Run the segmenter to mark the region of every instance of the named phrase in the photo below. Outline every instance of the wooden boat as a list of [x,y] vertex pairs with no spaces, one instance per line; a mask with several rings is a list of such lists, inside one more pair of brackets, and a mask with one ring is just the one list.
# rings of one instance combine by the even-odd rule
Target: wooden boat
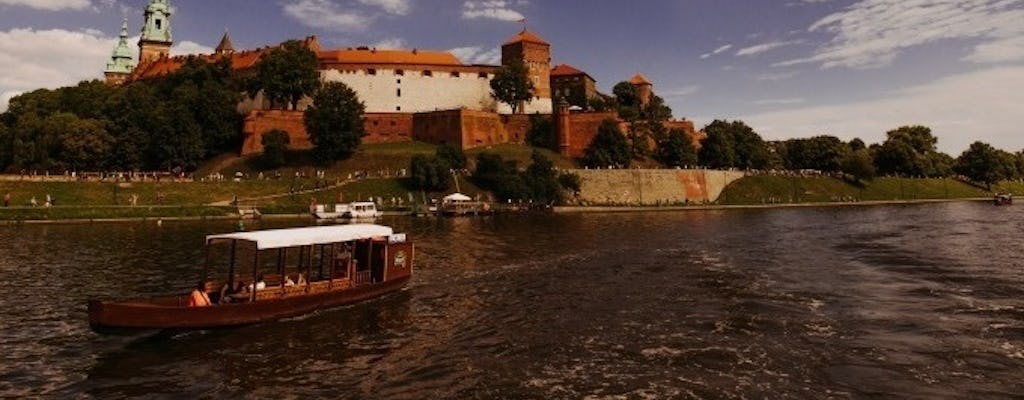
[[998,206],[1007,205],[1013,205],[1013,199],[1012,194],[1005,193],[1001,193],[994,196],[994,204]]
[[[206,261],[201,282],[213,305],[207,306],[189,306],[190,293],[145,299],[119,300],[90,300],[88,306],[89,321],[93,329],[102,331],[111,328],[166,329],[199,329],[252,324],[300,315],[327,308],[358,302],[399,290],[407,284],[412,275],[415,247],[403,234],[395,234],[390,227],[368,224],[355,224],[242,232],[207,236],[206,241]],[[209,281],[208,276],[219,267],[226,267],[225,279]],[[223,288],[243,288],[235,294]],[[255,282],[253,277],[262,277],[263,284]]]

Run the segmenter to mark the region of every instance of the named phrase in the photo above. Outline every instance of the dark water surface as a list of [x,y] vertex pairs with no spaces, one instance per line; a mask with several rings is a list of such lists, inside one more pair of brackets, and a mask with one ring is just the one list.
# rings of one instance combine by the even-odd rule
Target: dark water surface
[[[350,399],[517,398],[618,399],[709,398],[1019,398],[1024,397],[1024,207],[994,207],[984,202],[932,205],[622,214],[567,215],[444,220],[400,218],[385,220],[418,244],[417,272],[409,289],[379,300],[290,320],[240,328],[171,335],[101,336],[88,330],[85,300],[172,292],[186,288],[198,277],[204,234],[233,230],[227,222],[153,223],[0,227],[0,281],[6,287],[0,300],[0,397],[102,398],[335,398]],[[289,222],[265,222],[262,227],[278,227]]]

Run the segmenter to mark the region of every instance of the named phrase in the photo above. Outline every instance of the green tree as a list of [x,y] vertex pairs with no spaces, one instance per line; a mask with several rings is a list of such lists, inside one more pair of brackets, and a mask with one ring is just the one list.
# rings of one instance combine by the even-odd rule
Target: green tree
[[11,161],[11,144],[12,140],[11,136],[8,132],[8,128],[1,118],[0,121],[0,172],[7,170],[9,168]]
[[922,126],[904,126],[887,132],[887,140],[875,149],[874,157],[877,169],[880,174],[890,175],[935,177],[948,176],[952,171],[951,167],[953,162],[951,157],[936,150],[937,140],[931,133],[930,128]]
[[611,166],[618,167],[628,167],[631,157],[630,146],[625,137],[620,130],[618,122],[610,118],[602,121],[595,136],[589,145],[585,148],[581,163],[585,166],[595,168],[599,168]]
[[571,173],[564,173],[558,176],[558,180],[561,187],[565,190],[572,192],[574,195],[580,193],[582,186],[582,179],[579,174]]
[[847,152],[840,162],[840,170],[847,175],[852,176],[855,180],[864,181],[871,181],[875,175],[875,171],[874,162],[868,149],[860,149]]
[[248,92],[251,97],[255,97],[261,90],[271,103],[271,107],[280,104],[290,105],[293,110],[298,109],[298,102],[305,96],[312,94],[319,87],[319,66],[316,53],[302,42],[295,40],[290,40],[281,45],[266,52],[255,65],[256,72],[254,77],[248,82]]
[[521,104],[532,99],[534,95],[534,86],[531,80],[529,80],[525,64],[520,60],[516,60],[508,64],[498,68],[490,82],[492,96],[500,102],[507,104],[511,107],[514,115],[519,112]]
[[696,165],[698,160],[697,153],[688,135],[683,131],[679,129],[673,129],[662,139],[658,143],[655,155],[656,160],[666,166],[671,167],[680,167]]
[[499,154],[488,152],[483,152],[477,155],[476,166],[472,179],[477,186],[492,192],[500,199],[507,200],[524,200],[530,197],[530,189],[519,174],[517,162],[513,160],[504,160]]
[[421,154],[413,155],[410,165],[410,179],[414,188],[429,191],[447,191],[452,180],[451,167],[446,160],[439,157],[430,157]]
[[839,171],[841,162],[851,151],[850,146],[834,136],[817,136],[812,138],[800,139],[790,139],[785,142],[785,150],[783,157],[785,167],[791,170],[810,169],[824,171]]
[[548,149],[558,151],[558,142],[553,123],[549,117],[538,115],[530,115],[530,127],[527,133],[526,141],[530,146]]
[[61,122],[66,124],[62,140],[62,155],[63,161],[69,169],[76,171],[96,171],[104,169],[112,151],[115,139],[106,130],[103,122],[91,119],[84,119],[68,114],[73,117]]
[[261,158],[265,168],[272,169],[279,168],[287,163],[287,151],[290,141],[290,137],[288,133],[279,129],[275,129],[263,134],[261,138],[261,143],[263,146],[264,151]]
[[630,83],[625,81],[621,81],[614,86],[612,92],[615,97],[615,101],[617,108],[616,110],[621,118],[627,121],[634,121],[641,117],[640,102],[640,98],[635,86]]
[[327,164],[351,157],[360,144],[365,133],[362,116],[366,108],[353,90],[343,83],[337,82],[325,83],[314,95],[312,105],[305,111],[304,120],[307,131],[314,146],[313,151],[314,158],[320,163]]
[[531,165],[526,169],[523,179],[529,188],[529,193],[527,197],[537,203],[550,205],[561,204],[564,198],[562,188],[559,182],[558,175],[553,162],[538,151],[534,150],[531,156]]
[[955,171],[960,174],[965,176],[974,182],[984,184],[990,189],[991,185],[1007,178],[1007,171],[1002,165],[1004,158],[999,154],[1000,152],[987,143],[976,141],[956,159]]
[[174,134],[172,120],[155,87],[143,82],[136,82],[123,87],[110,97],[104,107],[104,113],[111,124],[108,130],[114,138],[115,143],[111,159],[107,161],[110,168],[125,170],[155,170],[160,168],[162,161],[156,151],[155,138]]
[[650,101],[647,107],[642,111],[641,116],[650,120],[664,121],[673,118],[673,110],[667,105],[666,105],[663,98],[657,95],[652,94]]
[[237,105],[241,98],[228,57],[214,63],[210,63],[193,56],[188,58],[182,68],[157,83],[157,89],[163,93],[171,93],[181,86],[194,86],[201,95],[176,100],[186,102],[183,106],[192,110],[192,115],[199,127],[206,157],[210,157],[225,151],[236,149],[240,144],[240,134],[243,120],[237,109]]
[[465,169],[468,163],[468,159],[465,153],[460,148],[447,144],[445,144],[438,147],[435,154],[437,158],[447,163],[450,169]]
[[175,122],[169,126],[171,134],[152,136],[152,143],[159,169],[167,171],[180,170],[194,170],[206,158],[207,152],[201,122],[197,119],[193,105],[199,102],[203,94],[194,83],[185,83],[175,88],[171,94],[166,104],[165,111],[170,120]]

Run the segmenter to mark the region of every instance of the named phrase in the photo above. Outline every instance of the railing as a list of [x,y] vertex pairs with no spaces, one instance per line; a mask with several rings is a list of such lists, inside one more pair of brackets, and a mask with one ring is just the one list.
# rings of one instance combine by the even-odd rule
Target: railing
[[370,284],[372,283],[371,271],[359,271],[355,272],[355,285],[360,286]]

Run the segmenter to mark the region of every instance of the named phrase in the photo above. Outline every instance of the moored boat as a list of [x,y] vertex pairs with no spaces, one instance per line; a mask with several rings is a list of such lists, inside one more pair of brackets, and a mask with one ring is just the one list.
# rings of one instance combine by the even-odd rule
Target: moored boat
[[[411,278],[416,247],[403,234],[395,234],[390,227],[368,224],[356,224],[243,232],[207,236],[206,241],[206,265],[203,269],[201,283],[202,291],[154,298],[122,300],[90,300],[88,306],[89,323],[96,331],[111,328],[162,329],[198,329],[246,325],[301,315],[321,309],[345,305],[380,296],[401,289]],[[190,298],[204,295],[210,300],[211,305],[190,305]],[[219,266],[227,269],[223,279],[207,279]]]
[[470,197],[460,193],[454,193],[443,198],[440,210],[442,215],[451,216],[482,215],[488,215],[492,213],[492,209],[489,203],[479,201],[475,201]]
[[1013,199],[1012,194],[1006,193],[999,193],[994,196],[994,204],[998,206],[1005,205],[1013,205]]
[[334,211],[326,211],[323,205],[317,205],[312,215],[318,219],[327,220],[346,219],[371,220],[382,216],[382,212],[376,209],[376,204],[372,202],[355,202],[347,204],[338,204],[334,206]]

